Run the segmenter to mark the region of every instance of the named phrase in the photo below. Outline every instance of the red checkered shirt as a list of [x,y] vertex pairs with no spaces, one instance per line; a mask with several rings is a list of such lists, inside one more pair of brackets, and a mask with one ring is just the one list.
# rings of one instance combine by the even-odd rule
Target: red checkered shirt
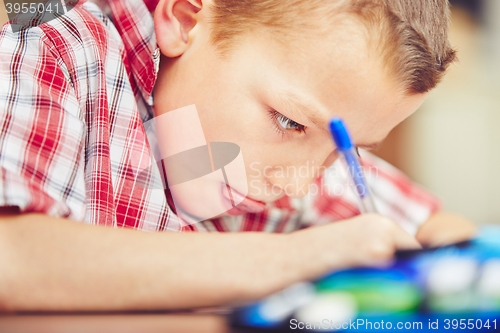
[[[155,83],[159,57],[150,12],[155,2],[146,4],[141,0],[109,0],[103,10],[91,2],[80,2],[75,8],[59,18],[29,29],[13,33],[9,24],[4,25],[0,33],[0,206],[18,206],[22,212],[39,212],[89,223],[154,231],[170,230],[287,232],[311,225],[345,219],[359,214],[353,191],[334,191],[345,186],[346,178],[333,172],[328,172],[316,182],[317,188],[326,190],[314,191],[303,199],[282,198],[261,213],[220,218],[183,227],[169,206],[165,190],[150,186],[161,176],[157,167],[150,167],[140,180],[133,171],[141,158],[150,156],[150,147],[142,124],[152,118],[152,90]],[[396,169],[372,155],[366,154],[364,161],[379,212],[395,220],[412,234],[420,224],[439,208],[439,201],[409,180]]]

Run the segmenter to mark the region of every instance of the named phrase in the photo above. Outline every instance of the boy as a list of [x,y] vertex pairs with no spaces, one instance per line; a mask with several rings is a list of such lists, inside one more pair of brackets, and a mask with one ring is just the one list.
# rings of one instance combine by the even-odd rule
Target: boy
[[[359,148],[374,148],[391,129],[417,109],[430,89],[436,85],[454,55],[447,42],[447,2],[435,0],[403,1],[301,1],[162,0],[147,4],[154,13],[154,25],[145,4],[139,0],[111,0],[100,4],[111,20],[93,3],[83,3],[56,20],[14,34],[6,24],[0,36],[0,106],[2,126],[0,146],[3,218],[0,223],[0,301],[5,310],[91,310],[174,309],[216,305],[259,298],[297,281],[317,277],[332,270],[357,265],[375,265],[390,258],[396,249],[444,243],[472,236],[474,229],[470,223],[456,216],[438,212],[438,202],[381,161],[368,157],[379,173],[372,181],[380,214],[358,216],[349,194],[320,193],[300,200],[311,183],[337,182],[319,174],[336,159],[335,148],[324,129],[330,116],[344,117]],[[189,105],[196,106],[206,142],[233,142],[241,148],[248,180],[248,195],[237,208],[237,217],[224,215],[199,223],[183,225],[176,216],[172,196],[151,186],[164,168],[143,165],[141,177],[137,176],[138,161],[148,160],[152,149],[142,124]],[[342,221],[288,233],[142,233],[134,230],[265,231],[286,232],[319,222]],[[307,169],[303,175],[282,173],[283,167]],[[194,197],[190,201],[205,206]],[[417,234],[415,238],[401,228]]]

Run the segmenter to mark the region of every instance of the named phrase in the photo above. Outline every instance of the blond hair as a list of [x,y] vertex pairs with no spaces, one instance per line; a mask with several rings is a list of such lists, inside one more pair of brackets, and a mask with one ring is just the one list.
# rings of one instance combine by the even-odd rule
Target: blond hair
[[375,37],[380,45],[379,50],[385,64],[403,85],[408,93],[424,93],[434,88],[441,79],[448,66],[455,60],[455,52],[451,47],[448,39],[449,5],[447,0],[281,0],[213,0],[213,42],[223,51],[227,51],[238,36],[259,27],[272,30],[285,38],[295,30],[305,31],[317,27],[318,23],[324,24],[324,18],[334,20],[335,16],[341,13],[351,14],[362,21],[368,29],[372,38]]

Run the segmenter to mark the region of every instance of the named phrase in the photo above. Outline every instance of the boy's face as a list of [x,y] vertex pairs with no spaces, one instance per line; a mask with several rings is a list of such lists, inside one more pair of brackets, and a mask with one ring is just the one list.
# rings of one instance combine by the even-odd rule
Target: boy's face
[[196,104],[207,142],[221,141],[237,143],[241,148],[247,172],[249,198],[264,202],[272,202],[284,196],[299,197],[305,195],[322,166],[329,166],[336,158],[335,147],[327,130],[330,118],[338,115],[346,121],[356,146],[368,149],[379,144],[395,126],[414,112],[423,103],[424,95],[405,95],[401,84],[388,75],[379,56],[368,48],[364,28],[346,19],[328,34],[309,34],[308,38],[298,37],[286,42],[279,42],[268,33],[260,32],[239,36],[229,52],[223,57],[211,43],[209,29],[201,23],[190,32],[189,46],[181,56],[174,59],[163,57],[155,94],[155,111],[157,115],[189,105]]

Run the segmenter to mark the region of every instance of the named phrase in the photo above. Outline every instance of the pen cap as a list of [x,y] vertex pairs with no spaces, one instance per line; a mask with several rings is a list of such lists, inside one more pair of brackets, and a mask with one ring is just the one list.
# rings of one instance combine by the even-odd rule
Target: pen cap
[[352,148],[353,144],[344,122],[340,117],[336,117],[331,120],[330,125],[330,130],[338,150],[348,150]]

